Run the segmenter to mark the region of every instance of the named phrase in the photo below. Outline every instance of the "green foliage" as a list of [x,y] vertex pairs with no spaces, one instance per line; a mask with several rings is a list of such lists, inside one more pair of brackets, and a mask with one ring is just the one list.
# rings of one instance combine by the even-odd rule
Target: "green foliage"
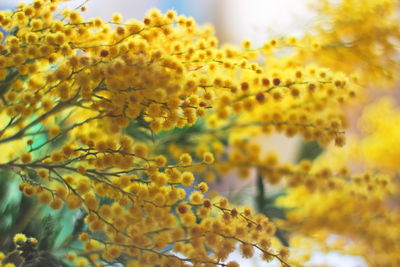
[[[287,193],[282,192],[268,196],[266,192],[262,175],[258,172],[257,179],[257,189],[256,202],[256,206],[259,212],[265,215],[269,218],[273,220],[278,219],[283,220],[287,220],[286,214],[287,208],[277,206],[275,202],[278,198],[285,195]],[[275,234],[276,237],[281,241],[283,245],[288,246],[288,238],[287,234],[289,234],[284,230],[278,228]]]
[[[16,233],[24,233],[28,236],[37,238],[39,241],[37,252],[39,256],[35,259],[24,263],[20,266],[29,266],[33,267],[68,266],[63,263],[59,263],[52,253],[58,254],[61,250],[68,250],[67,248],[76,241],[78,236],[84,229],[84,224],[83,219],[86,214],[82,212],[71,211],[66,208],[64,208],[59,211],[54,211],[47,207],[39,208],[34,199],[25,197],[18,189],[18,181],[12,176],[10,172],[0,172],[0,249],[10,251],[14,250],[14,245],[11,239]],[[37,180],[36,173],[27,173],[28,179]],[[71,227],[65,226],[68,221],[73,222]],[[54,264],[52,265],[39,265],[44,263]]]
[[44,217],[41,219],[42,231],[39,240],[39,244],[38,249],[41,250],[49,250],[53,248],[57,237],[61,230],[61,224],[57,224],[57,222],[50,213],[48,215]]
[[324,151],[322,147],[316,141],[312,141],[312,142],[305,143],[307,142],[302,142],[300,146],[299,151],[297,158],[297,162],[299,162],[302,160],[313,160],[315,159]]

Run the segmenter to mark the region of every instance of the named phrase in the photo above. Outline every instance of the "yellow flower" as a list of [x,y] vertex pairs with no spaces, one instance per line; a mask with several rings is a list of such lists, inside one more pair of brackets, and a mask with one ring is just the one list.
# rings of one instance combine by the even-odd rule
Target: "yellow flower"
[[13,242],[16,244],[20,242],[24,243],[25,242],[27,241],[27,236],[26,238],[25,234],[19,233],[17,234],[15,234],[13,238]]

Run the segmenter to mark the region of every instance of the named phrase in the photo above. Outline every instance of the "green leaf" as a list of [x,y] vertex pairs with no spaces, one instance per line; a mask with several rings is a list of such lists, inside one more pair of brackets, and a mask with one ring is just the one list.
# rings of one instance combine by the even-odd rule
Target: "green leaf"
[[52,215],[48,214],[50,215],[45,216],[41,221],[42,229],[41,236],[39,239],[39,244],[38,246],[39,250],[51,250],[54,246],[57,236],[61,229],[61,225],[54,219]]
[[87,214],[85,211],[81,210],[80,211],[76,216],[74,219],[74,225],[73,230],[71,235],[74,237],[79,235],[83,230],[85,226],[84,220]]
[[0,95],[3,99],[3,96],[9,89],[12,82],[16,77],[19,73],[18,69],[16,68],[11,68],[8,72],[4,80],[0,80]]
[[289,236],[288,237],[289,233],[289,232],[284,230],[280,228],[278,228],[275,234],[275,235],[280,241],[284,246],[289,247],[289,240],[288,242]]
[[297,157],[297,162],[299,162],[306,159],[309,160],[313,160],[319,156],[323,151],[323,148],[315,141],[314,141],[307,143],[303,142],[300,147],[298,156]]
[[145,120],[141,117],[136,118],[138,119],[131,120],[129,125],[128,126],[125,130],[126,134],[137,140],[144,142],[151,140],[152,140],[152,134],[149,128],[148,122],[144,121]]
[[276,218],[278,219],[287,220],[286,212],[287,208],[278,207],[273,205],[265,205],[263,212],[266,216],[272,219]]
[[275,203],[275,202],[279,197],[287,195],[287,192],[283,191],[284,192],[281,192],[268,196],[265,197],[264,202],[264,203],[269,204],[271,205]]

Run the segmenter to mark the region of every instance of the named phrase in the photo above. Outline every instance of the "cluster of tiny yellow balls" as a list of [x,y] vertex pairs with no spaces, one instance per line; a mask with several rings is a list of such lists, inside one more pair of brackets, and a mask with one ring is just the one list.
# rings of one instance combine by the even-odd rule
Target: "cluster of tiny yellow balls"
[[[388,21],[380,28],[369,22],[359,33],[367,38],[354,41],[358,48],[348,49],[338,36],[320,29],[320,37],[310,36],[300,39],[291,36],[270,40],[257,49],[248,41],[244,41],[241,47],[219,45],[211,26],[199,27],[192,18],[177,15],[172,9],[163,14],[157,9],[150,10],[143,20],[124,20],[120,14],[114,14],[109,22],[96,17],[86,21],[81,14],[86,8],[58,10],[58,0],[35,0],[30,4],[20,4],[15,11],[0,11],[0,27],[6,30],[9,35],[0,34],[0,85],[3,90],[0,105],[0,122],[6,126],[0,130],[0,146],[4,151],[0,164],[0,169],[13,170],[23,180],[19,187],[25,196],[32,197],[56,210],[66,207],[72,210],[81,208],[86,211],[85,224],[88,230],[78,235],[84,250],[67,253],[67,259],[77,266],[105,266],[104,262],[128,256],[126,266],[213,266],[236,267],[236,262],[224,263],[237,246],[244,258],[252,258],[258,250],[265,261],[277,260],[284,266],[289,266],[288,249],[275,243],[276,226],[266,216],[256,213],[250,208],[231,205],[227,199],[210,196],[208,181],[231,170],[237,170],[240,176],[246,178],[255,168],[268,184],[286,183],[294,193],[284,204],[303,200],[300,193],[309,196],[315,193],[315,200],[309,203],[319,203],[329,191],[333,199],[351,195],[362,199],[368,194],[373,195],[372,204],[387,187],[387,179],[376,179],[381,186],[371,188],[369,175],[351,176],[349,170],[341,165],[336,172],[332,166],[324,166],[305,161],[295,166],[281,163],[273,152],[263,156],[261,146],[252,141],[253,136],[281,133],[288,137],[300,136],[307,141],[316,141],[324,147],[332,143],[340,147],[345,145],[344,130],[348,124],[344,108],[362,93],[363,77],[370,75],[391,75],[386,68],[378,66],[380,57],[370,49],[364,49],[377,37],[367,32],[386,33],[379,43],[389,58],[393,47],[387,39],[398,36],[398,29]],[[390,1],[370,0],[363,14],[376,9],[390,14]],[[191,146],[182,141],[166,142],[175,135],[178,128],[187,131],[185,138]],[[308,212],[290,212],[289,221],[300,224]],[[360,50],[370,51],[367,56],[375,67],[364,65]],[[144,140],[132,134],[132,127],[136,132],[143,131],[150,137]],[[336,206],[334,200],[318,213],[327,213]],[[287,56],[277,56],[282,48],[290,48],[293,53]],[[340,68],[343,56],[338,55],[349,56],[349,63]],[[188,131],[200,123],[205,127],[195,132]],[[27,240],[19,234],[14,237],[14,242]],[[332,213],[327,221],[334,222],[338,214]],[[351,74],[353,68],[361,72],[362,77]],[[343,5],[342,9],[353,11],[353,5]],[[348,28],[339,28],[337,33],[344,34]],[[349,218],[356,207],[345,213]],[[174,254],[165,250],[171,246]],[[7,257],[0,254],[0,262]],[[396,69],[392,62],[388,68]],[[318,226],[318,220],[310,228]],[[338,17],[339,23],[346,18]],[[304,226],[303,233],[310,229]],[[335,226],[344,232],[348,230]]]
[[[27,151],[19,155],[19,161],[5,161],[3,165],[27,171],[34,170],[38,179],[33,180],[23,174],[20,189],[27,197],[36,196],[39,202],[57,210],[65,204],[69,209],[84,208],[88,214],[85,219],[89,232],[80,237],[88,258],[69,256],[78,266],[117,258],[122,254],[133,257],[131,264],[164,264],[177,267],[187,262],[220,266],[239,242],[243,257],[252,257],[254,248],[260,250],[265,260],[277,259],[285,266],[288,253],[286,248],[275,250],[270,247],[276,227],[264,216],[255,214],[248,208],[241,210],[231,206],[225,199],[217,201],[207,197],[208,185],[197,178],[213,169],[223,172],[215,161],[221,160],[221,148],[203,144],[214,143],[228,130],[230,136],[244,137],[243,132],[250,131],[252,135],[259,133],[283,132],[288,136],[302,135],[306,140],[318,140],[323,146],[333,140],[340,146],[344,144],[343,129],[346,122],[340,107],[356,95],[359,86],[343,74],[315,66],[295,67],[279,66],[276,62],[274,68],[265,68],[257,63],[257,57],[268,55],[281,44],[279,40],[272,40],[259,49],[253,49],[247,40],[241,48],[226,46],[219,47],[211,27],[199,28],[193,19],[177,15],[173,10],[162,15],[158,10],[152,9],[142,21],[130,20],[123,22],[121,15],[115,13],[109,23],[97,18],[85,21],[77,10],[61,10],[61,19],[53,16],[57,10],[57,1],[34,0],[31,5],[21,4],[16,11],[0,12],[0,24],[5,30],[19,29],[13,34],[7,36],[0,48],[0,77],[9,85],[2,104],[2,115],[10,120],[0,139],[0,145],[25,141]],[[153,135],[179,127],[192,126],[203,116],[210,130],[201,137],[209,140],[197,147],[195,152],[171,148],[172,156],[157,154],[157,146],[130,137],[124,133],[132,120],[140,120]],[[243,175],[248,168],[262,166],[262,172],[269,171],[271,159],[266,159],[267,165],[252,152],[246,158],[241,155],[247,149],[233,144],[235,149],[229,157],[228,164],[237,164]],[[280,174],[288,174],[290,170],[279,167],[269,177],[271,182],[278,182]],[[40,149],[64,137],[64,143],[47,153]],[[185,258],[162,252],[169,244]],[[46,134],[47,140],[43,145],[35,141],[35,135]],[[284,45],[294,46],[298,41],[289,37]],[[102,232],[106,238],[96,239],[94,233]],[[101,198],[111,199],[111,204],[101,204]],[[36,132],[33,127],[42,124],[43,130]],[[237,121],[232,124],[229,118],[237,116]]]

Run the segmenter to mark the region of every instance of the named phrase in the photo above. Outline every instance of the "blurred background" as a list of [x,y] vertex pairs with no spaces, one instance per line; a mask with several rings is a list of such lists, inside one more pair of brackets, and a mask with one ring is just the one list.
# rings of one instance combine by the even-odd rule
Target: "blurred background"
[[[187,16],[193,16],[199,24],[209,23],[215,26],[219,38],[222,42],[239,43],[244,39],[248,39],[253,41],[255,45],[260,44],[267,38],[288,35],[300,36],[307,29],[307,25],[314,19],[315,15],[307,5],[308,0],[281,0],[277,1],[255,0],[220,0],[216,1],[212,0],[148,0],[144,1],[136,0],[91,0],[86,3],[87,10],[85,14],[87,18],[98,16],[106,20],[111,19],[112,13],[119,12],[126,18],[133,18],[140,19],[144,17],[145,12],[151,8],[155,7],[165,12],[170,9],[176,10],[179,14],[183,14]],[[0,9],[7,9],[15,7],[19,2],[29,2],[31,1],[11,0],[0,0]],[[85,0],[72,0],[65,4],[66,6],[75,7]]]
[[[221,43],[240,44],[242,40],[250,40],[256,48],[268,39],[289,35],[300,37],[309,29],[309,25],[315,21],[316,15],[309,5],[310,0],[281,0],[277,1],[257,0],[148,0],[90,0],[85,5],[87,10],[84,14],[84,18],[100,17],[107,21],[111,19],[113,12],[120,12],[125,19],[135,18],[141,20],[148,10],[155,7],[164,12],[170,9],[174,9],[180,14],[194,17],[198,24],[212,24],[216,30],[216,34]],[[243,181],[238,179],[233,174],[226,177],[222,183],[214,185],[215,189],[222,194],[232,197],[236,194],[242,203],[252,204],[255,194],[255,180],[251,179]],[[300,140],[296,138],[289,139],[281,136],[273,136],[269,138],[260,140],[268,151],[272,150],[277,152],[283,162],[294,162],[298,156],[300,144]],[[314,255],[307,266],[358,267],[367,266],[361,258],[332,252],[328,254],[319,253]],[[263,262],[257,262],[257,259],[244,260],[238,252],[229,259],[238,261],[243,266],[264,266]],[[21,2],[31,2],[16,0],[0,0],[0,9],[13,9]],[[74,8],[81,4],[85,0],[72,0],[62,5]]]

